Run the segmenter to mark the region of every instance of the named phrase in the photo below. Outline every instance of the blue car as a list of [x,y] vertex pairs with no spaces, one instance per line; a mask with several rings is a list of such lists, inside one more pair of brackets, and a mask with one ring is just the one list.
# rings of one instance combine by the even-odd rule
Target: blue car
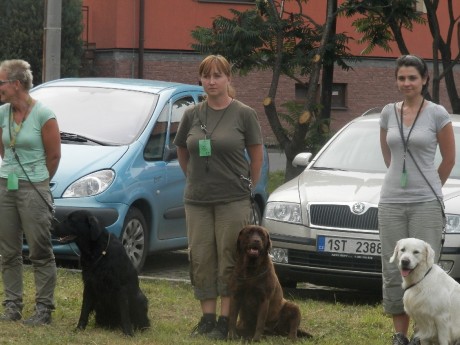
[[[56,218],[60,220],[73,210],[84,209],[91,211],[111,233],[120,238],[136,269],[140,272],[148,255],[158,251],[182,249],[187,247],[183,192],[185,184],[185,177],[179,165],[173,139],[185,109],[203,100],[204,92],[201,86],[149,80],[98,78],[75,78],[52,81],[38,86],[31,90],[32,97],[41,101],[53,110],[57,116],[62,139],[62,156],[58,170],[50,183],[56,207]],[[255,222],[260,222],[267,198],[266,187],[268,176],[268,159],[266,155],[261,179],[256,189]],[[79,252],[75,245],[62,245],[55,241],[54,248],[56,258],[76,258]],[[27,243],[24,248],[27,253]]]

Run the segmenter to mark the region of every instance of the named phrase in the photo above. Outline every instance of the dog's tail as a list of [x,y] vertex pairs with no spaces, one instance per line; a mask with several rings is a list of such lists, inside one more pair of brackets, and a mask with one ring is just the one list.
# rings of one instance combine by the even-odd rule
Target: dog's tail
[[308,332],[301,329],[298,329],[297,332],[297,337],[300,338],[312,338],[313,336],[312,334],[308,333]]

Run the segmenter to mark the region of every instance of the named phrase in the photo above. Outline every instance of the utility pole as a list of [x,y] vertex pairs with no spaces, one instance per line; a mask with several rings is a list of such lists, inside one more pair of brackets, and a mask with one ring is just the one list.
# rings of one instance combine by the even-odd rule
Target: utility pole
[[45,16],[43,60],[43,64],[42,81],[44,82],[61,78],[60,77],[61,57],[61,24],[62,0],[45,0]]

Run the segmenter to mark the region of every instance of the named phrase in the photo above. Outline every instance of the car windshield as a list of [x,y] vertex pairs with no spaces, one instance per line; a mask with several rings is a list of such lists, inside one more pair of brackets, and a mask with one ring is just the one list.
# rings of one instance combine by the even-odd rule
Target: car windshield
[[379,126],[377,121],[362,121],[352,123],[343,131],[342,131],[320,156],[314,164],[312,169],[327,169],[366,172],[385,172],[386,168],[381,154],[379,140]]
[[64,133],[63,140],[72,140],[76,137],[80,142],[83,138],[93,143],[109,145],[124,145],[129,144],[138,137],[148,120],[158,99],[157,95],[137,91],[114,89],[98,87],[49,87],[33,90],[33,97],[40,100],[56,114],[59,124],[60,131]]
[[[378,121],[372,120],[368,121],[365,120],[352,123],[340,133],[318,158],[311,168],[316,169],[339,170],[378,173],[385,173],[387,169],[384,163],[380,148],[379,133],[380,129]],[[456,155],[460,154],[460,127],[455,126],[454,131],[456,146]],[[450,178],[460,179],[460,160],[456,159],[457,163],[451,173]],[[440,152],[438,147],[434,165],[439,166],[441,159]]]

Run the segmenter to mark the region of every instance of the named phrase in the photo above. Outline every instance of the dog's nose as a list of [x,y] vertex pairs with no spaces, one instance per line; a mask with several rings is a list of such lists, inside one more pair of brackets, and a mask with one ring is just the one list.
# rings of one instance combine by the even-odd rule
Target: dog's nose
[[408,259],[402,259],[401,262],[401,266],[404,267],[409,267],[410,263],[410,260]]

